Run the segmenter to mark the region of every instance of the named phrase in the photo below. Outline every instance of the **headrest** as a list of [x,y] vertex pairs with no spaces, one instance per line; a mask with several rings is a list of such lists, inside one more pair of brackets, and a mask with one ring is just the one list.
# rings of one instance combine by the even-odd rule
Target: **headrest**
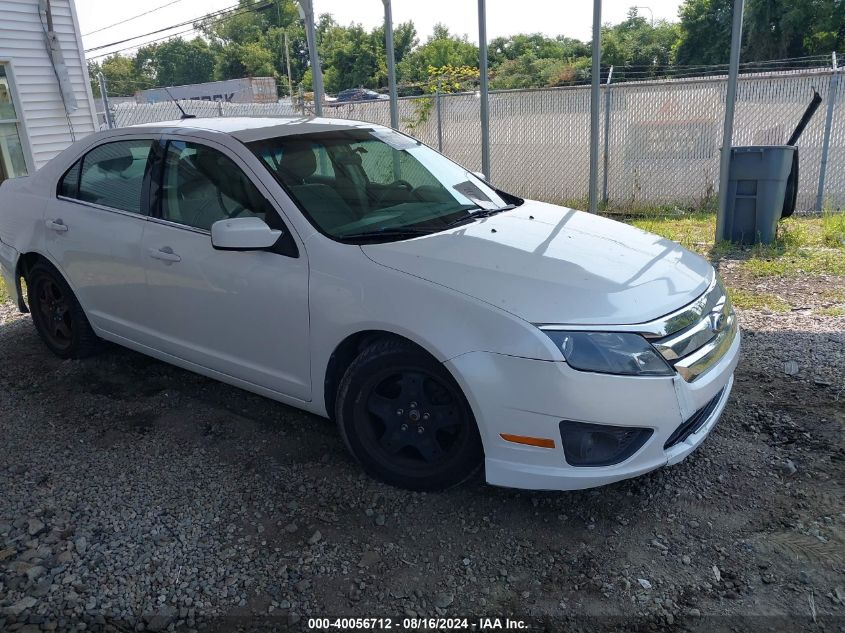
[[283,154],[279,166],[279,170],[283,172],[283,175],[289,175],[301,181],[311,176],[317,169],[316,157],[310,142],[306,141],[291,141],[283,145]]
[[119,173],[124,171],[132,165],[134,159],[130,152],[125,155],[98,161],[97,164],[99,168],[103,171],[111,173]]

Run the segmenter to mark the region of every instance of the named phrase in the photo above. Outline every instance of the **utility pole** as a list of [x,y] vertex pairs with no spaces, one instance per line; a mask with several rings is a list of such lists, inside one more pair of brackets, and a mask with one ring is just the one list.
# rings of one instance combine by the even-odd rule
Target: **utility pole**
[[601,44],[601,0],[593,0],[593,28],[591,94],[590,105],[590,156],[589,189],[589,212],[598,213],[598,178],[600,110],[600,66]]
[[482,171],[489,182],[491,179],[490,148],[489,121],[488,67],[488,50],[486,30],[486,0],[478,0],[479,42],[480,98],[481,136],[482,145],[481,152]]
[[313,5],[313,0],[298,0],[300,15],[305,24],[306,35],[308,43],[309,53],[312,75],[312,85],[314,97],[314,108],[316,116],[322,116],[322,103],[324,91],[322,74],[317,47]]
[[106,122],[109,129],[113,129],[114,125],[113,118],[110,109],[108,98],[107,82],[102,72],[98,73],[98,79]]
[[727,230],[726,223],[732,142],[733,127],[742,35],[742,24],[744,9],[744,0],[733,0],[732,30],[728,80],[726,94],[726,103],[721,152],[719,189],[716,236],[715,242],[726,239]]
[[399,126],[398,103],[398,98],[396,82],[395,55],[393,37],[392,11],[391,0],[383,0],[384,7],[385,35],[385,40],[387,63],[390,104],[390,119],[392,128],[398,130]]

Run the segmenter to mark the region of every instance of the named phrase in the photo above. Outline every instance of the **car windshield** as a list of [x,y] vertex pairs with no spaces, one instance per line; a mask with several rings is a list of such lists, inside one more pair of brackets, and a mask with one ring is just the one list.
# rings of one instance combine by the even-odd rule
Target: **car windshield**
[[420,142],[392,130],[378,129],[351,129],[276,137],[248,144],[287,191],[312,223],[324,234],[341,241],[391,241],[443,230],[483,210],[485,214],[504,208],[519,199],[499,193],[479,178]]

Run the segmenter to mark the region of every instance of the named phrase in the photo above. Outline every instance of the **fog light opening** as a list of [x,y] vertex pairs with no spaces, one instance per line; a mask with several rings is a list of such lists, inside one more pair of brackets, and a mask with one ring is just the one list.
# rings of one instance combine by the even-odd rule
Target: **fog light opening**
[[653,434],[653,430],[635,427],[622,427],[566,421],[561,421],[560,429],[566,462],[573,466],[611,466],[623,462],[639,450]]

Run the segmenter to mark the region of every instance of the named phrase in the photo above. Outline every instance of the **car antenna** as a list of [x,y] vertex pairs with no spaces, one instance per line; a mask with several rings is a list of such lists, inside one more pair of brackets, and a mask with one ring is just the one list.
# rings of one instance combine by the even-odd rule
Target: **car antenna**
[[196,118],[196,114],[188,114],[173,96],[170,92],[168,88],[164,88],[164,89],[174,104],[180,111],[182,114],[180,119],[185,119]]

